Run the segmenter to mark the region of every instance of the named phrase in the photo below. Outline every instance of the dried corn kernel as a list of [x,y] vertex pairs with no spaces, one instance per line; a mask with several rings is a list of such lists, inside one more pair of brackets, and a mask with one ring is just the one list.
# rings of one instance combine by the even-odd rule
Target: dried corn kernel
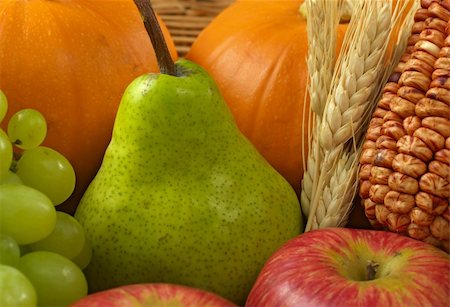
[[385,86],[382,96],[374,112],[368,129],[360,160],[360,187],[359,192],[366,215],[373,227],[381,227],[437,246],[448,252],[450,237],[450,209],[449,205],[450,193],[450,34],[450,5],[449,1],[431,0],[421,0],[421,7],[414,16],[414,23],[405,53]]

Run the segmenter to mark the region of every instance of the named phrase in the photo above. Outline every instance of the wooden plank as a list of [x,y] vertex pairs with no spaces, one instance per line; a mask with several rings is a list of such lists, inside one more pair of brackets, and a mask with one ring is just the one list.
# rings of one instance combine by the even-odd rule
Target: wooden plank
[[151,0],[153,6],[155,10],[161,17],[171,34],[178,52],[181,57],[189,50],[190,46],[198,35],[212,20],[216,16],[224,9],[236,0]]

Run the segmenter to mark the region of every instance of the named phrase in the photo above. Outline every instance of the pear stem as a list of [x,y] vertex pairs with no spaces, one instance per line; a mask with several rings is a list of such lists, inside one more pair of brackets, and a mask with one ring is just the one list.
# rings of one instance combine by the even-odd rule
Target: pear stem
[[149,36],[156,54],[157,62],[161,73],[176,76],[176,70],[174,62],[171,56],[161,29],[158,20],[149,0],[134,0],[134,2],[142,16],[145,28]]

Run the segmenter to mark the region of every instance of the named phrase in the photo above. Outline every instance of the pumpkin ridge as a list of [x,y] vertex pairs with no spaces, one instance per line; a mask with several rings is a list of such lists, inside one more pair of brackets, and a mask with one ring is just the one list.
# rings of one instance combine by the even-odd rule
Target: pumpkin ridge
[[[77,63],[70,67],[70,71],[65,71],[65,73],[71,76],[71,81],[69,84],[71,91],[67,90],[65,94],[69,93],[79,102],[85,101],[87,97],[84,97],[82,89],[84,80],[83,76],[79,76],[78,69],[82,63]],[[78,103],[72,107],[68,113],[71,117],[75,117],[77,121],[73,123],[69,130],[75,129],[79,126],[84,127],[88,118],[85,116],[89,111],[90,106],[86,106],[81,103]],[[65,35],[63,30],[58,26],[52,27],[52,31],[59,31],[58,37],[61,37],[60,44],[66,50],[70,51],[72,47],[69,41],[70,37]],[[61,18],[63,14],[59,14],[49,7],[48,12],[53,17],[48,19],[53,21],[57,20],[56,24],[64,24],[65,18]],[[62,120],[62,118],[53,115],[47,115],[48,125],[51,129],[58,126],[58,122]],[[58,138],[67,140],[71,139],[71,135],[67,135],[67,131],[59,131],[59,135]],[[78,5],[70,3],[70,10],[82,10],[83,8]],[[70,61],[72,65],[76,59],[73,58]],[[53,126],[55,123],[57,126]]]
[[[271,72],[266,75],[265,81],[260,84],[263,89],[258,100],[264,102],[271,100],[269,98],[273,89],[263,85],[269,84],[272,85],[277,83],[280,79],[284,77],[282,71],[284,67],[285,59],[289,58],[289,54],[294,43],[291,39],[286,47],[282,49],[281,53],[278,54],[278,61],[272,61],[271,65],[267,71]],[[260,137],[264,137],[265,132],[263,128],[264,128],[264,120],[260,120],[260,115],[263,109],[267,107],[267,105],[263,103],[258,103],[255,112],[255,124],[249,132],[250,137],[256,137],[258,133],[256,132],[260,132]],[[289,153],[296,144],[287,144]],[[296,128],[301,129],[301,125],[296,125]],[[278,105],[278,109],[283,106]],[[298,121],[301,119],[297,119]],[[300,139],[298,142],[300,143]]]

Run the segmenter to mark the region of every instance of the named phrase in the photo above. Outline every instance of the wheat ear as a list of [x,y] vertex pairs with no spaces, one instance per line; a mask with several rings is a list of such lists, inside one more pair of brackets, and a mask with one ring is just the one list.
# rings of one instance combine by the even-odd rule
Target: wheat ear
[[317,129],[320,123],[326,101],[328,91],[330,87],[334,68],[337,33],[337,26],[339,22],[341,8],[343,7],[343,1],[311,0],[306,0],[303,4],[304,12],[306,13],[307,23],[308,50],[307,61],[309,76],[308,93],[309,91],[311,111],[302,113],[309,117],[309,121],[302,121],[312,123],[308,128],[309,150],[307,161],[304,166],[305,171],[302,182],[301,203],[303,213],[308,217],[310,200],[313,193],[313,179],[318,172],[316,168],[316,160],[321,154],[319,151],[317,135]]
[[357,159],[360,152],[358,145],[360,141],[355,138],[365,127],[382,87],[393,68],[393,56],[386,53],[391,34],[398,19],[396,15],[397,9],[391,15],[392,1],[365,1],[361,0],[356,2],[352,20],[349,26],[343,48],[344,53],[339,57],[319,129],[319,148],[324,154],[319,168],[320,174],[317,181],[312,184],[315,188],[312,196],[306,231],[317,228],[342,226],[346,221],[356,190],[356,177],[358,166]]
[[351,208],[347,204],[352,200],[355,195],[357,186],[357,179],[356,181],[357,172],[354,171],[357,165],[356,153],[348,153],[344,151],[342,156],[337,161],[327,179],[322,181],[324,183],[328,183],[322,189],[322,195],[319,200],[319,205],[317,208],[316,214],[312,221],[311,229],[315,229],[329,227],[338,227],[343,226],[346,222],[346,218]]
[[[314,225],[312,229],[328,227],[337,227],[344,226],[347,222],[347,218],[352,208],[351,204],[357,192],[358,185],[357,176],[359,168],[359,158],[361,153],[365,135],[363,132],[367,130],[371,116],[382,94],[381,86],[385,84],[399,61],[402,54],[406,47],[409,34],[414,20],[413,13],[417,10],[413,9],[406,14],[406,18],[404,24],[400,26],[400,16],[405,14],[408,2],[404,2],[395,7],[391,23],[390,37],[389,41],[391,42],[397,37],[396,45],[393,46],[393,53],[389,53],[385,54],[386,64],[380,80],[374,92],[377,98],[369,100],[361,122],[359,131],[352,134],[352,142],[348,142],[338,159],[337,167],[333,171],[332,175],[324,189],[324,197],[320,198],[320,203],[319,208],[324,207],[328,208],[323,218],[319,215],[320,224]],[[402,31],[398,33],[394,31],[401,26]]]

